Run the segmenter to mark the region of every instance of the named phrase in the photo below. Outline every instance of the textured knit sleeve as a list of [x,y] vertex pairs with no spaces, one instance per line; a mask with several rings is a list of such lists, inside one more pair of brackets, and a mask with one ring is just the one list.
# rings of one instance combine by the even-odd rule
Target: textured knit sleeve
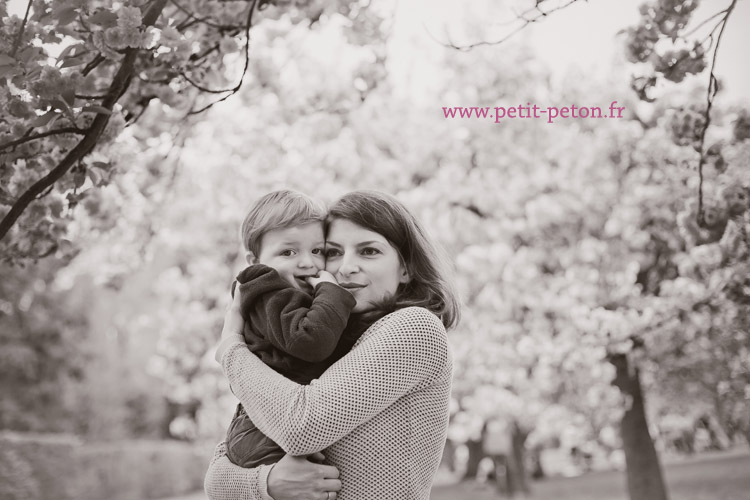
[[209,500],[272,500],[267,493],[267,477],[272,467],[263,465],[255,468],[243,468],[231,463],[226,455],[226,445],[223,441],[216,448],[205,478],[204,485],[205,492]]
[[254,355],[239,344],[231,345],[222,357],[222,364],[233,390],[258,428],[275,441],[287,452],[294,455],[308,454],[324,449],[376,415],[404,395],[430,385],[449,361],[447,337],[444,327],[435,315],[423,308],[411,307],[396,311],[381,320],[365,333],[359,345],[331,367],[318,379],[305,386],[299,385],[285,378],[266,366]]

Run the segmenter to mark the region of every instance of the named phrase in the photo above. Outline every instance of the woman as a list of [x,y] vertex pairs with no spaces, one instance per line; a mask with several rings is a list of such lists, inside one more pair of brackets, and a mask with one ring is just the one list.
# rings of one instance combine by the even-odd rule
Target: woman
[[[365,332],[351,351],[308,386],[299,385],[275,373],[245,348],[240,335],[242,324],[236,300],[228,310],[217,355],[235,393],[258,428],[291,455],[309,455],[324,450],[328,466],[288,456],[273,466],[245,470],[229,463],[220,444],[206,476],[206,491],[211,500],[261,499],[270,496],[275,500],[298,499],[428,499],[431,483],[441,457],[447,430],[451,375],[451,361],[445,329],[458,321],[458,304],[439,255],[418,222],[399,202],[386,194],[360,190],[343,196],[330,210],[327,222],[326,267],[356,298],[354,313],[394,310],[377,321]],[[322,459],[319,453],[312,460]]]

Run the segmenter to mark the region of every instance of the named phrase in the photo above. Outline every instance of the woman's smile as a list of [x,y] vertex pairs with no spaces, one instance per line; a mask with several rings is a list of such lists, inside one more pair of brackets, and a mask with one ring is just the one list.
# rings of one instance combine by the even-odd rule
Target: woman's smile
[[344,288],[350,291],[350,292],[354,292],[360,289],[365,287],[367,285],[357,283],[349,282],[339,282],[339,285]]

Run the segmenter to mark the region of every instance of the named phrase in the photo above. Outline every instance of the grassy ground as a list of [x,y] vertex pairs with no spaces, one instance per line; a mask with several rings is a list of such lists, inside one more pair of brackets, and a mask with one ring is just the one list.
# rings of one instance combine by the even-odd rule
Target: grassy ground
[[[750,454],[733,455],[692,459],[683,463],[675,463],[665,466],[665,472],[668,485],[670,500],[750,500]],[[624,472],[596,472],[573,478],[554,478],[532,483],[532,495],[530,500],[628,500],[625,484]],[[492,487],[471,482],[433,488],[431,500],[496,500],[501,498]],[[167,500],[206,500],[201,491],[190,495]]]
[[[711,459],[672,464],[665,467],[665,471],[670,500],[750,500],[750,455],[736,456],[716,457]],[[587,474],[576,478],[555,478],[532,483],[532,500],[628,500],[624,472],[600,472]],[[453,485],[434,489],[430,500],[453,500],[460,499],[487,500],[500,498],[490,486],[467,483]]]

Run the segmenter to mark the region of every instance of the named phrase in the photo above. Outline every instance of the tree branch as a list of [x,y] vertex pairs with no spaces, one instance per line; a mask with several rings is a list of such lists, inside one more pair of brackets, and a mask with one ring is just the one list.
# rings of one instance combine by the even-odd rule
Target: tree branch
[[[700,28],[715,18],[727,12],[726,9],[716,13],[703,21],[690,31],[680,36],[684,39],[690,36],[697,32]],[[713,31],[715,30],[715,26]]]
[[[110,115],[102,113],[97,114],[82,140],[66,155],[54,169],[41,179],[36,182],[19,197],[0,223],[0,239],[4,238],[27,207],[40,194],[60,179],[78,162],[92,151],[96,145],[109,120]],[[108,91],[102,102],[102,107],[111,110],[115,104],[127,90],[134,74],[136,60],[140,49],[130,48],[125,51],[125,55]],[[155,23],[165,6],[168,0],[155,0],[143,17],[143,26],[150,26]]]
[[478,217],[482,219],[486,219],[489,217],[488,214],[480,210],[475,204],[471,203],[465,204],[457,202],[450,202],[449,206],[461,208],[466,210],[474,214]]
[[[220,49],[220,43],[216,43],[210,48],[206,50],[201,54],[194,54],[190,56],[189,61],[193,63],[197,63],[212,53]],[[232,37],[236,36],[238,33],[244,29],[244,27],[239,28],[241,29],[236,29],[227,33]]]
[[230,89],[227,95],[197,110],[191,110],[187,115],[192,115],[201,113],[212,107],[214,105],[227,99],[238,92],[243,84],[249,66],[250,58],[249,54],[250,42],[250,30],[252,26],[252,20],[258,0],[253,0],[249,11],[245,27],[245,32],[244,61],[244,65],[240,79],[238,83],[234,88]]
[[200,22],[197,18],[196,20],[192,15],[187,15],[187,17],[182,21],[176,25],[176,29],[181,32],[182,32],[186,29]]
[[537,22],[552,13],[566,8],[580,0],[570,0],[566,3],[560,6],[551,9],[547,11],[543,11],[541,7],[544,2],[549,0],[541,0],[536,2],[535,6],[517,15],[517,20],[511,23],[521,20],[522,24],[505,36],[495,41],[483,41],[465,45],[457,45],[451,42],[442,42],[438,40],[430,34],[432,38],[445,47],[454,49],[460,51],[468,51],[480,46],[489,46],[498,45],[503,43],[530,25]]
[[227,25],[222,25],[209,20],[206,18],[201,17],[190,11],[184,7],[175,0],[170,0],[173,5],[179,10],[186,14],[195,20],[215,28],[220,31],[230,30],[238,27],[239,26]]
[[82,71],[82,76],[86,76],[101,63],[107,59],[103,55],[99,53],[86,65]]
[[32,4],[32,0],[29,0],[23,20],[18,33],[14,41],[11,53],[11,57],[15,58],[17,51],[20,46],[28,19],[30,11]]
[[204,86],[196,82],[189,77],[187,75],[185,72],[180,70],[178,73],[185,81],[198,90],[202,92],[213,94],[222,94],[227,92],[231,92],[232,90],[231,88],[225,89],[211,89]]
[[714,72],[720,43],[727,21],[732,13],[737,3],[737,0],[732,0],[732,2],[725,11],[725,15],[719,23],[721,27],[717,36],[709,72],[709,82],[706,97],[706,108],[704,114],[704,121],[700,136],[699,147],[699,153],[700,155],[698,169],[699,176],[698,197],[698,207],[697,222],[702,228],[705,224],[705,218],[703,202],[703,187],[704,181],[703,168],[706,163],[705,138],[711,119],[710,114],[714,98],[718,90],[718,81]]
[[65,127],[67,128],[56,129],[45,132],[23,137],[19,139],[2,144],[0,144],[0,152],[6,149],[10,148],[38,139],[54,135],[69,134],[77,134],[84,135],[86,131],[84,130],[73,127]]
[[75,94],[75,98],[77,99],[86,100],[100,100],[105,98],[107,96],[103,95],[98,96],[94,95],[83,95]]

